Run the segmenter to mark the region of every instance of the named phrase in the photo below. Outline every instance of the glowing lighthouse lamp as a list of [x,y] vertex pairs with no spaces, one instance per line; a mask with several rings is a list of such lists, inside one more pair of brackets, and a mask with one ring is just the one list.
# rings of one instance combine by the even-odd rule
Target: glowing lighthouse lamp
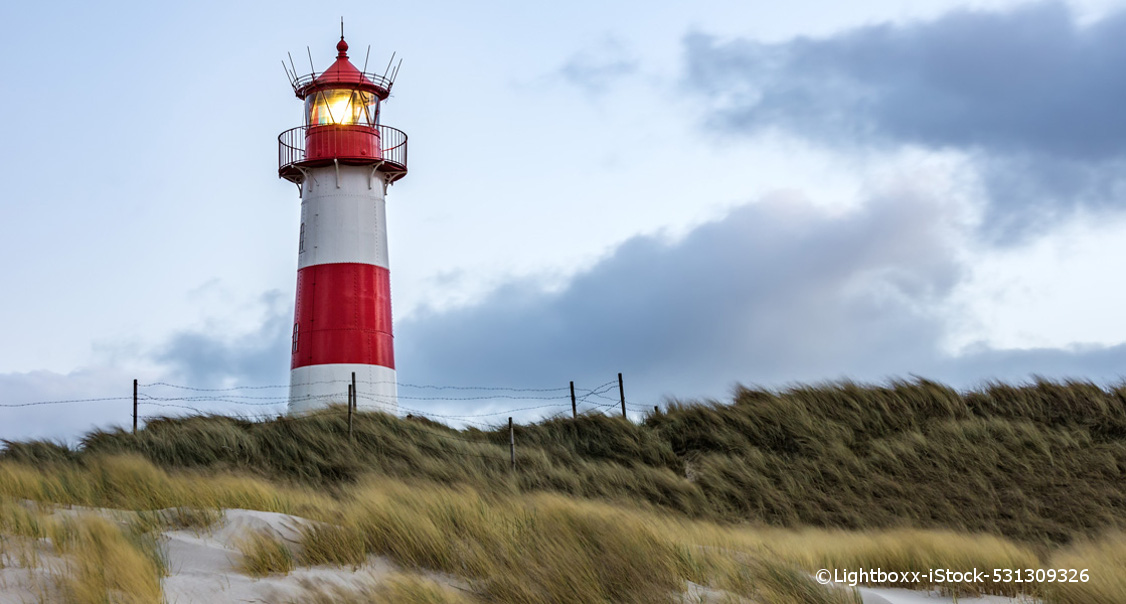
[[305,102],[305,125],[283,132],[279,137],[279,176],[297,184],[301,202],[296,307],[292,338],[289,413],[301,413],[343,400],[354,371],[362,397],[357,408],[394,412],[398,409],[394,358],[385,203],[387,185],[406,175],[406,135],[401,131],[380,124],[380,103],[388,98],[399,67],[379,75],[358,70],[347,58],[348,45],[341,36],[336,60],[326,71],[299,76],[291,61],[287,71],[296,96]]

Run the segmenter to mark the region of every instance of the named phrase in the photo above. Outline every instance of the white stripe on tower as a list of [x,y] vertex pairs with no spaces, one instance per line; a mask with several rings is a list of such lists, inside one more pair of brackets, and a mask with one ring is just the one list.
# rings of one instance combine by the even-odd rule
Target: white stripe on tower
[[299,250],[298,265],[299,270],[313,265],[339,263],[363,263],[389,269],[384,191],[382,175],[368,166],[343,166],[339,166],[339,184],[335,166],[310,169],[303,190],[301,209],[301,221],[305,228],[303,241]]

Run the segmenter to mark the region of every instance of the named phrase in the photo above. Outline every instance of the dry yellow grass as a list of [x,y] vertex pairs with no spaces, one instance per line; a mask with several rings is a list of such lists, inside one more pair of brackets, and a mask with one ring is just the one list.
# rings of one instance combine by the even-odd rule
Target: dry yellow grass
[[[878,569],[898,573],[943,568],[957,570],[1004,568],[1037,568],[1041,563],[1032,549],[995,536],[956,533],[948,531],[928,531],[907,529],[883,531],[804,530],[786,531],[771,529],[750,532],[749,539],[759,541],[761,548],[770,554],[795,563],[811,573],[821,569]],[[934,587],[960,595],[978,595],[982,594],[1012,596],[1017,594],[1017,584],[984,582],[978,583],[924,585],[888,582],[887,586],[917,589]]]
[[[297,514],[316,520],[304,528],[301,547],[292,551],[275,538],[252,534],[243,546],[243,569],[255,575],[287,571],[297,564],[361,565],[369,554],[386,555],[408,570],[441,572],[464,579],[480,600],[523,603],[604,602],[676,602],[688,581],[753,601],[786,604],[854,604],[856,596],[847,590],[826,590],[808,576],[819,568],[879,568],[890,571],[936,568],[1089,568],[1090,583],[1050,586],[1045,595],[1048,604],[1126,602],[1126,535],[1117,534],[1054,551],[1038,549],[993,536],[922,530],[849,531],[822,529],[792,530],[694,520],[648,505],[598,502],[548,493],[491,492],[373,476],[329,495],[240,475],[165,471],[136,456],[101,457],[87,464],[37,468],[0,461],[0,549],[21,566],[35,567],[37,554],[48,542],[57,545],[60,598],[72,602],[160,602],[161,558],[150,533],[176,526],[203,528],[218,519],[220,508],[235,507]],[[312,594],[309,601],[470,602],[474,597],[414,575],[402,575],[387,583],[353,593]],[[119,523],[87,514],[61,518],[31,503],[17,500],[163,512],[121,514]],[[961,592],[1013,595],[1010,585],[959,585]]]
[[309,526],[303,534],[303,563],[356,563],[366,554],[386,555],[408,568],[437,570],[468,579],[474,590],[487,600],[524,603],[601,602],[651,603],[677,601],[688,580],[739,595],[774,602],[845,604],[856,602],[851,593],[818,587],[796,564],[768,559],[755,550],[736,551],[713,543],[731,544],[729,529],[706,523],[680,524],[660,513],[544,494],[499,498],[468,489],[385,481],[364,484],[349,493],[335,526]]
[[1048,567],[1058,569],[1088,569],[1089,582],[1049,584],[1045,599],[1046,604],[1118,604],[1126,601],[1126,533],[1115,533],[1098,540],[1079,543],[1057,553],[1051,557]]
[[47,526],[42,512],[9,499],[0,497],[0,534],[11,537],[12,536],[24,537],[34,539],[39,539],[47,536]]
[[159,510],[140,510],[136,512],[135,524],[145,532],[187,529],[199,533],[203,532],[221,520],[224,516],[222,509],[180,507]]
[[25,506],[0,496],[0,569],[12,566],[28,569],[35,569],[41,566],[41,542],[50,535],[52,523],[50,518],[46,517],[42,511]]
[[273,574],[288,574],[295,566],[295,559],[293,553],[285,543],[276,536],[264,532],[256,531],[244,536],[236,541],[236,546],[242,555],[237,565],[240,571],[251,576],[261,577]]
[[43,575],[29,573],[28,577],[39,593],[39,601],[64,602],[76,604],[112,603],[137,604],[163,601],[159,582],[166,572],[166,563],[151,525],[135,514],[114,514],[114,520],[94,512],[58,513],[47,505],[16,501],[0,495],[0,567],[11,566],[30,570],[41,569],[48,572]]
[[390,482],[358,486],[342,509],[343,531],[308,530],[304,540],[306,560],[313,563],[337,561],[318,552],[345,550],[387,555],[405,567],[437,570],[470,579],[480,592],[504,602],[659,602],[680,589],[673,545],[646,527],[640,519],[606,505],[570,500],[557,496],[539,495],[507,501],[492,499],[467,488],[457,489]]
[[332,499],[308,487],[284,486],[256,477],[223,473],[166,472],[136,454],[99,457],[91,460],[85,466],[59,465],[43,468],[16,462],[0,461],[0,496],[57,504],[136,510],[153,510],[182,507],[204,509],[242,508],[293,514],[319,519],[321,510],[332,507]]
[[147,536],[140,534],[131,534],[102,517],[93,515],[82,515],[75,518],[68,518],[56,524],[52,536],[64,558],[59,587],[65,602],[76,604],[160,604],[162,600],[160,579],[165,572],[154,542],[145,543]]

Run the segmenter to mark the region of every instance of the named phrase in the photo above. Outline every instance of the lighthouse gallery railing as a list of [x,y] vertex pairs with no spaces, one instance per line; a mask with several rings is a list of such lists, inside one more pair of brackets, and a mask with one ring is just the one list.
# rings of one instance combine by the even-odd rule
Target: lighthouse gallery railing
[[[385,125],[377,125],[380,137],[382,160],[388,164],[389,171],[405,173],[407,168],[407,135],[402,131]],[[279,146],[279,169],[283,170],[305,160],[306,156],[305,148],[306,132],[309,126],[300,126],[283,132],[278,136]],[[327,126],[314,126],[318,128],[324,128]]]

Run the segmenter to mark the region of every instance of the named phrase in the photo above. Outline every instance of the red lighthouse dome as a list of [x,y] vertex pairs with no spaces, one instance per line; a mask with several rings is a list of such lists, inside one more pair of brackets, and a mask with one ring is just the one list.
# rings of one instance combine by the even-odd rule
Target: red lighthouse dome
[[391,183],[406,174],[406,135],[401,131],[380,124],[380,103],[389,97],[395,73],[388,75],[363,72],[352,64],[347,53],[349,46],[342,36],[336,47],[338,52],[335,62],[323,72],[292,77],[291,83],[297,97],[305,101],[304,126],[284,132],[280,137],[279,174],[284,178],[298,183],[301,168],[327,165],[335,163],[349,165],[378,165],[380,170],[387,173]]

